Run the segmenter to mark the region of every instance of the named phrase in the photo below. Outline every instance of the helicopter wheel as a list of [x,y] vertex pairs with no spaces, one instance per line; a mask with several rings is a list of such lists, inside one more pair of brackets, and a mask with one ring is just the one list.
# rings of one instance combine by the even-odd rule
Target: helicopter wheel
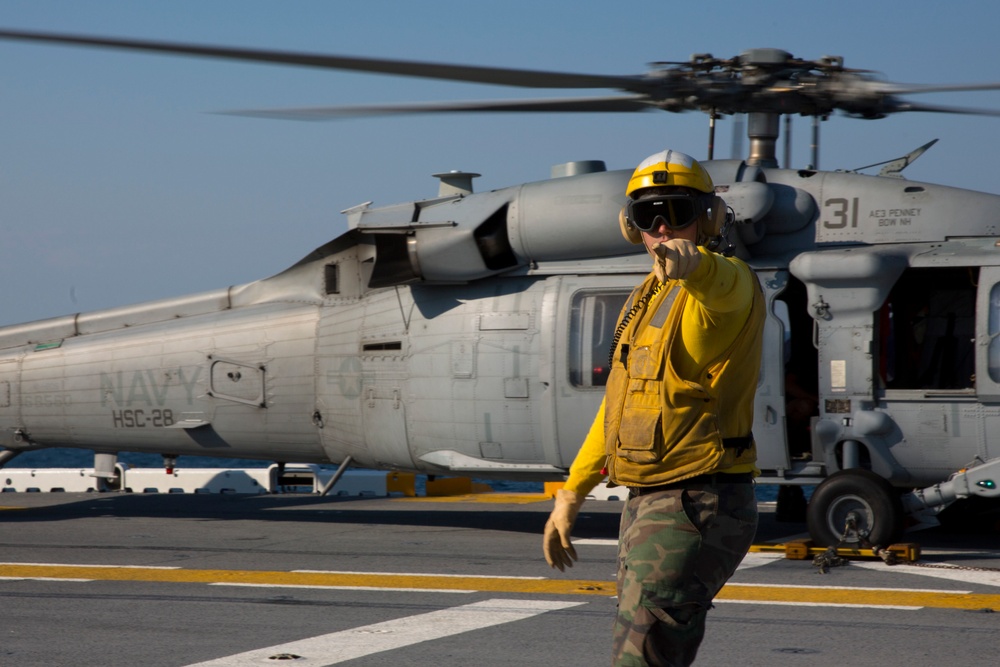
[[807,524],[810,535],[819,546],[828,546],[841,544],[851,547],[864,546],[868,543],[884,547],[897,541],[903,530],[903,510],[899,495],[885,479],[867,470],[861,469],[850,469],[837,472],[821,483],[812,494],[807,510]]

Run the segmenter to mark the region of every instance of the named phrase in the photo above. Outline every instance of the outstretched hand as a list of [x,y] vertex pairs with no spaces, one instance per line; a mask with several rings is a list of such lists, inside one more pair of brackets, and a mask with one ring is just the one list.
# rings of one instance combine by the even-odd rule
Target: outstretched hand
[[658,243],[652,246],[651,250],[654,256],[654,271],[657,277],[661,282],[665,282],[669,279],[678,280],[684,279],[696,270],[701,260],[701,255],[696,244],[688,239],[673,238],[663,243]]

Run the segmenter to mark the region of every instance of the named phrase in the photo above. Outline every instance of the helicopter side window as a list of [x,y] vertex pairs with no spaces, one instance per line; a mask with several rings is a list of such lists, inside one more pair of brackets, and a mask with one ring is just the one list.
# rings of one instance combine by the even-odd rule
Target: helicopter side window
[[605,387],[609,373],[608,358],[611,343],[619,314],[630,292],[625,291],[613,292],[581,292],[573,295],[570,317],[569,348],[569,360],[568,369],[570,382],[574,386],[583,388],[594,387]]
[[978,281],[978,269],[971,267],[940,269],[909,269],[901,276],[877,315],[879,336],[879,375],[886,389],[966,389],[974,387],[976,286]]

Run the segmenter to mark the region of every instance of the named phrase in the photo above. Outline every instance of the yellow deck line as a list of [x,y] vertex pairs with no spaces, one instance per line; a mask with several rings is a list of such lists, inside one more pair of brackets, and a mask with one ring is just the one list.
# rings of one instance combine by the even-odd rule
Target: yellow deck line
[[804,603],[813,604],[829,604],[922,607],[976,610],[988,608],[993,609],[1000,608],[1000,595],[922,591],[884,589],[876,590],[852,588],[755,586],[746,586],[738,584],[728,584],[717,597],[721,600]]
[[[374,589],[399,588],[423,590],[441,589],[524,594],[614,596],[615,582],[568,579],[544,579],[536,580],[450,576],[353,573],[334,573],[228,570],[161,569],[157,568],[23,564],[1,564],[0,578],[80,579],[106,581],[137,581],[185,583],[368,588]],[[719,600],[835,605],[840,604],[965,609],[1000,609],[1000,595],[924,590],[837,588],[817,586],[778,586],[729,584],[718,595]]]
[[0,577],[35,578],[40,577],[124,581],[144,581],[190,583],[282,585],[328,587],[436,589],[563,595],[570,594],[615,595],[615,582],[546,579],[534,580],[497,578],[416,576],[392,574],[288,572],[276,571],[215,570],[171,570],[135,568],[116,568],[60,565],[0,564]]

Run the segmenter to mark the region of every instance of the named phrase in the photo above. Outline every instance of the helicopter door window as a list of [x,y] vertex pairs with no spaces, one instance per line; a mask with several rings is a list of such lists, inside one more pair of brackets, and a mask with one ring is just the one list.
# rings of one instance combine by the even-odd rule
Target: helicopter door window
[[787,284],[773,302],[772,313],[782,322],[782,353],[784,377],[785,425],[790,454],[794,457],[803,457],[812,451],[812,421],[819,413],[817,358],[817,351],[813,343],[814,320],[809,314],[807,291],[805,285],[793,276],[788,276]]
[[571,306],[569,340],[569,360],[568,369],[570,382],[573,386],[585,388],[605,386],[609,372],[608,357],[618,317],[629,294],[628,290],[613,292],[582,292],[574,295]]
[[988,368],[990,379],[995,383],[1000,383],[1000,283],[993,285],[990,291],[990,295],[988,319],[988,334],[989,338],[988,355]]
[[[876,314],[879,337],[878,373],[885,389],[962,390],[974,387],[976,286],[978,282],[978,270],[972,266],[942,269],[909,269],[900,277],[883,306]],[[991,327],[995,314],[991,311]]]

